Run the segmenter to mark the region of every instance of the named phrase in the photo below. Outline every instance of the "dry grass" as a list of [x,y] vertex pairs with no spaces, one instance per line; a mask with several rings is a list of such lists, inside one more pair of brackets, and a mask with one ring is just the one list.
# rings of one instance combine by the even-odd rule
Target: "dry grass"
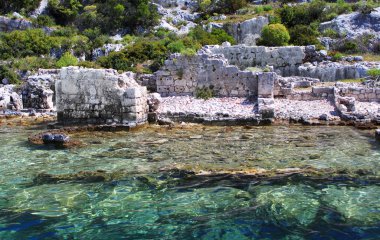
[[365,62],[366,61],[379,61],[380,63],[380,54],[361,54],[363,57]]

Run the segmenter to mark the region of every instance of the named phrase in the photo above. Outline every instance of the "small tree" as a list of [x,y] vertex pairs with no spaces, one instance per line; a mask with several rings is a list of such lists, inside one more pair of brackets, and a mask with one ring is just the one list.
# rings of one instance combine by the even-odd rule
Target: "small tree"
[[78,65],[78,59],[69,52],[65,52],[62,57],[57,61],[56,66],[60,68],[70,66],[74,66]]
[[283,46],[287,45],[290,39],[290,36],[288,31],[284,25],[280,24],[272,24],[265,26],[262,31],[261,37],[259,40],[258,44],[268,46]]

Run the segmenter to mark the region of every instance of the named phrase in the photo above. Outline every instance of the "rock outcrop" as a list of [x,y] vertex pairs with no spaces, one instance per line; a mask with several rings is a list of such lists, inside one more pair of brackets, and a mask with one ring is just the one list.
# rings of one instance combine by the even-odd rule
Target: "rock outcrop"
[[59,78],[56,82],[56,101],[58,121],[63,124],[128,124],[126,125],[146,123],[147,118],[148,108],[146,87],[142,87],[137,84],[134,78],[134,74],[128,72],[123,74],[118,74],[116,70],[96,69],[90,69],[74,67],[61,68]]
[[344,36],[351,38],[356,38],[359,36],[366,34],[373,35],[375,38],[380,39],[380,7],[379,7],[369,14],[362,14],[358,12],[347,14],[341,15],[329,22],[321,23],[320,28],[322,32],[327,29],[331,29],[337,32],[339,35]]
[[33,26],[32,22],[28,20],[21,18],[22,19],[15,18],[11,18],[3,16],[0,16],[0,32],[8,32],[16,30],[24,30],[32,28]]
[[201,16],[197,13],[193,12],[196,8],[197,4],[196,1],[164,0],[155,0],[158,12],[162,17],[159,24],[156,28],[162,28],[167,29],[174,32],[178,34],[186,34],[193,28],[198,25],[194,21]]
[[54,105],[53,101],[55,81],[55,75],[47,74],[41,75],[35,75],[28,77],[28,78],[22,90],[22,95],[23,103],[25,108],[42,109],[53,109]]
[[102,48],[97,48],[92,51],[92,60],[95,60],[99,58],[100,57],[104,56],[108,56],[110,52],[117,52],[121,51],[124,47],[124,45],[122,44],[106,44],[101,47]]
[[242,44],[253,46],[256,45],[256,40],[261,37],[261,32],[264,26],[268,25],[269,23],[268,17],[261,16],[259,17],[250,19],[243,22],[237,23],[228,23],[223,25],[223,27],[229,34],[233,36],[237,43]]
[[22,100],[20,96],[15,90],[15,86],[13,85],[0,85],[0,110],[4,110],[3,111],[8,109],[17,111],[22,109],[23,105]]

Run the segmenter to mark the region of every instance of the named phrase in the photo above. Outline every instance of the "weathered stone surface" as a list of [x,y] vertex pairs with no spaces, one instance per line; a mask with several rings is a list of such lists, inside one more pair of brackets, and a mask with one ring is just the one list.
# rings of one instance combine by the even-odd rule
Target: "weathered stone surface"
[[7,110],[5,109],[15,110],[17,111],[22,109],[23,107],[23,105],[21,97],[15,90],[15,86],[13,85],[3,85],[5,86],[0,85],[0,110]]
[[71,138],[66,135],[62,134],[46,133],[42,135],[42,140],[44,144],[62,144],[67,143],[70,139]]
[[380,129],[377,129],[375,132],[375,136],[376,140],[380,141]]
[[275,72],[283,76],[287,76],[298,75],[298,67],[301,66],[306,55],[305,52],[305,47],[292,46],[286,47],[271,47],[255,46],[236,45],[232,46],[226,47],[218,46],[209,46],[206,50],[211,53],[216,54],[222,54],[228,60],[230,64],[235,65],[242,69],[258,66],[259,67],[273,66]]
[[205,87],[213,91],[215,96],[226,97],[224,96],[235,97],[257,96],[258,92],[258,78],[274,80],[278,75],[270,72],[264,72],[254,73],[250,71],[242,71],[236,66],[229,65],[228,60],[222,55],[209,53],[207,47],[194,56],[185,56],[178,54],[171,55],[161,70],[155,73],[157,88],[157,92],[164,96],[172,96],[195,95],[198,90]]
[[117,52],[121,51],[124,47],[124,45],[122,44],[104,44],[102,47],[94,49],[92,52],[92,56],[93,60],[99,59],[98,58],[103,56],[107,56],[112,52]]
[[368,69],[364,63],[346,64],[334,62],[320,62],[322,63],[313,64],[307,63],[302,65],[298,67],[298,73],[297,75],[306,77],[317,78],[324,82],[331,82],[336,81],[342,79],[355,79],[365,77],[367,69]]
[[[224,24],[223,27],[229,34],[233,36],[237,43],[242,44],[253,46],[256,45],[256,40],[260,37],[263,27],[269,24],[269,22],[268,17],[260,16],[261,17],[254,18],[238,23],[232,23]],[[210,25],[214,27],[216,26],[214,25]]]
[[159,93],[152,93],[148,94],[148,100],[149,112],[155,112],[159,107],[159,105],[162,101],[162,99]]
[[275,73],[268,73],[266,74],[258,74],[258,97],[265,98],[273,98],[274,90]]
[[28,20],[22,18],[20,19],[14,18],[16,19],[6,17],[4,16],[0,16],[0,32],[8,32],[16,30],[24,30],[32,28],[33,26],[32,22]]
[[23,87],[22,91],[22,95],[23,103],[25,108],[44,109],[53,109],[54,105],[53,103],[54,87],[56,79],[56,75],[44,74],[46,75],[38,75],[30,76]]
[[94,69],[89,69],[74,67],[62,68],[60,74],[59,78],[56,83],[56,96],[58,120],[63,123],[79,124],[83,123],[98,124],[110,124],[114,123],[118,124],[145,123],[147,119],[148,106],[147,101],[147,89],[138,85],[134,79],[135,74],[131,73],[118,74],[116,70]]
[[320,26],[320,30],[323,31],[327,29],[331,29],[335,30],[338,34],[344,35],[351,38],[355,38],[361,35],[368,34],[373,35],[375,38],[380,39],[380,7],[379,7],[369,14],[363,14],[356,12],[348,14],[344,14],[339,16],[331,21],[323,23],[322,22]]

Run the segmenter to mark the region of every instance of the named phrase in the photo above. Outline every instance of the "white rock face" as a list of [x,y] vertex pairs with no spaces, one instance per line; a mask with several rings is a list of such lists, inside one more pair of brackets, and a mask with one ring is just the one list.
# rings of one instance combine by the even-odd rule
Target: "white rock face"
[[54,106],[53,101],[54,90],[54,85],[56,80],[54,75],[46,74],[41,75],[36,75],[28,77],[27,83],[23,86],[22,94],[24,106],[25,108],[42,109],[53,109]]
[[0,110],[7,110],[5,109],[15,110],[17,111],[22,109],[23,107],[21,96],[15,91],[15,86],[13,85],[3,85],[5,86],[0,85]]
[[146,122],[148,109],[146,87],[139,86],[134,79],[135,75],[131,73],[118,74],[116,70],[96,69],[88,69],[75,67],[61,68],[59,79],[56,82],[56,100],[58,119],[61,123],[82,124],[106,124],[115,123],[119,124],[142,123]]
[[35,18],[42,14],[43,13],[44,13],[48,6],[48,0],[41,0],[38,8],[33,12],[32,17],[36,17]]
[[255,18],[239,23],[230,24],[230,25],[226,27],[228,33],[233,36],[237,43],[242,44],[244,44],[252,46],[256,45],[256,40],[261,36],[261,32],[264,26],[268,25],[269,21],[267,17],[260,16],[260,17]]
[[159,13],[162,16],[160,24],[156,28],[156,29],[160,28],[164,28],[174,32],[181,35],[186,34],[193,28],[197,26],[194,22],[199,16],[199,14],[192,11],[195,9],[195,1],[180,1],[158,0],[156,5]]
[[18,30],[24,30],[32,28],[33,26],[32,22],[28,20],[24,19],[14,19],[3,16],[0,16],[0,32],[4,32]]
[[320,24],[320,30],[323,31],[330,28],[334,30],[338,33],[342,35],[346,35],[347,37],[354,38],[364,34],[372,34],[375,38],[380,39],[380,7],[379,7],[369,14],[362,14],[358,12],[353,12],[355,13],[341,15],[331,21]]
[[100,57],[104,56],[108,56],[110,52],[117,52],[121,51],[124,47],[124,45],[122,44],[106,44],[101,47],[102,48],[97,48],[92,51],[92,57],[94,61]]

